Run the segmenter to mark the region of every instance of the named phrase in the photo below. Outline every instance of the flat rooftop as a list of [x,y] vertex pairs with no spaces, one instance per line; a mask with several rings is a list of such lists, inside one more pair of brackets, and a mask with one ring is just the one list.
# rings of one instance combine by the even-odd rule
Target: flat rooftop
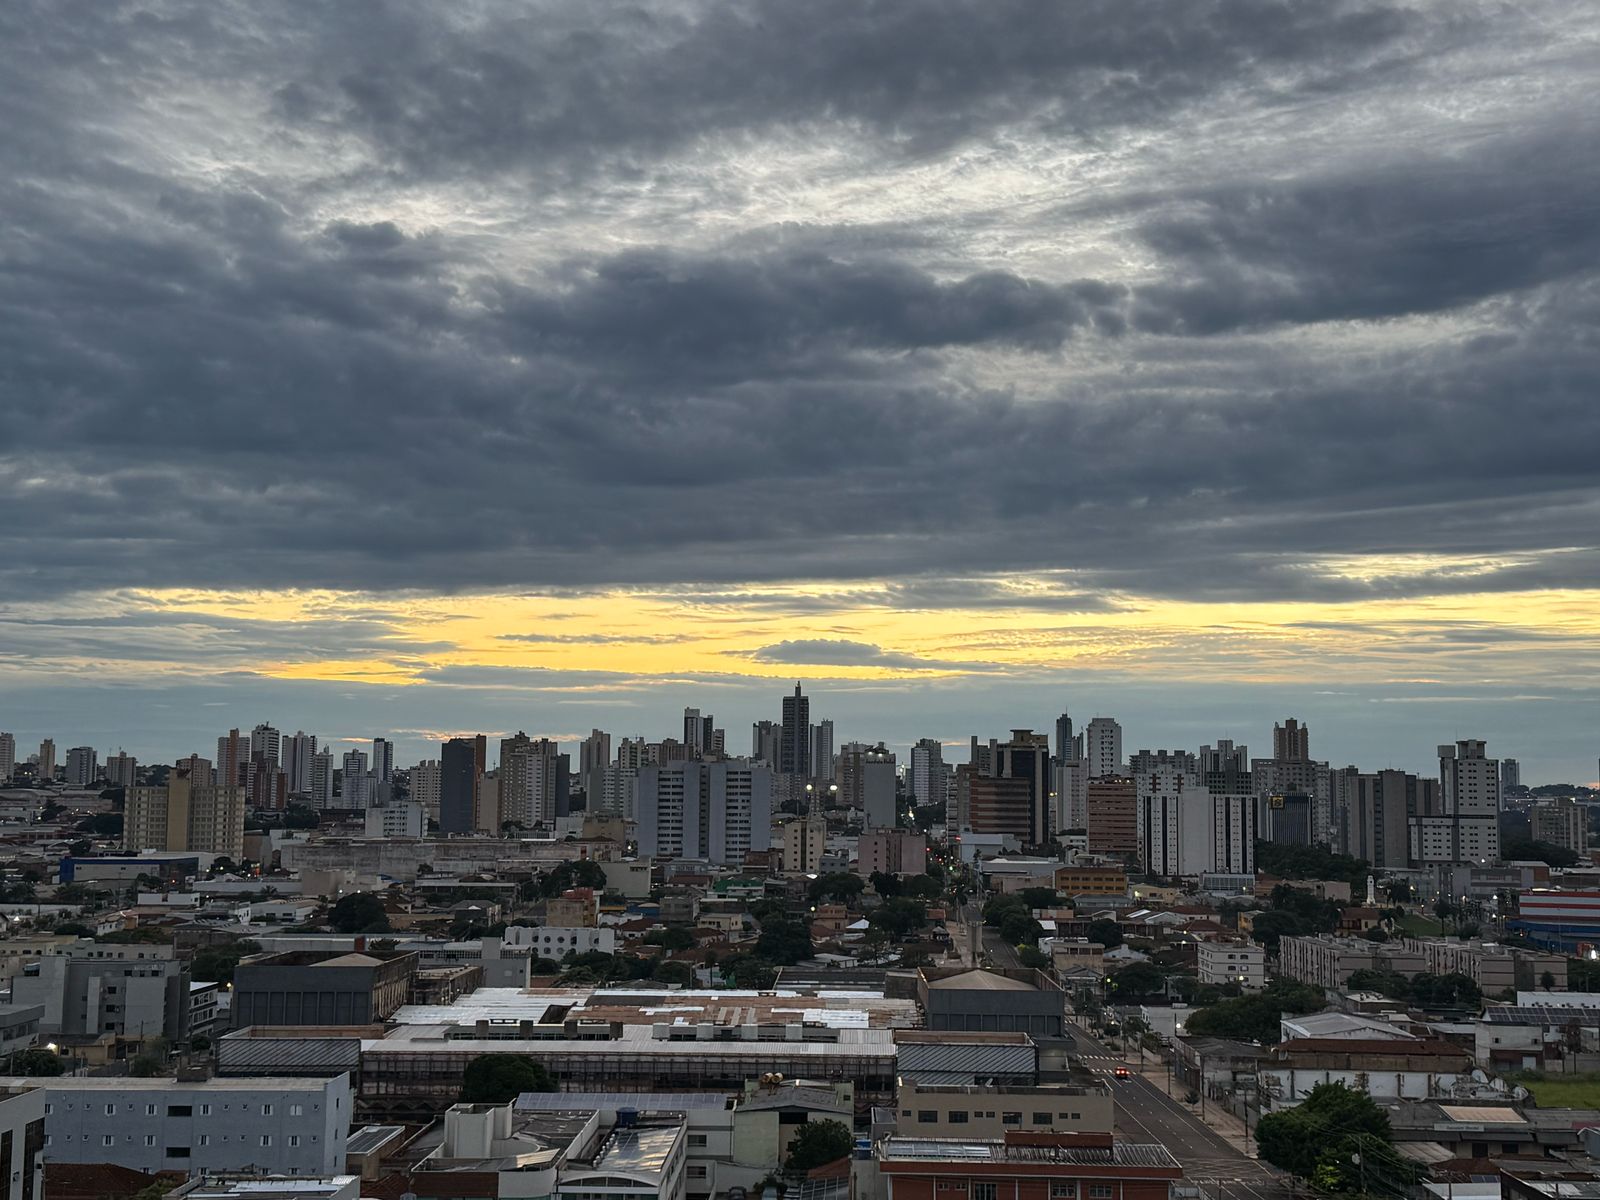
[[879,1143],[878,1157],[885,1162],[999,1162],[1155,1168],[1181,1172],[1181,1166],[1164,1145],[1114,1142],[1111,1146],[1018,1145],[999,1140],[968,1140],[890,1137]]

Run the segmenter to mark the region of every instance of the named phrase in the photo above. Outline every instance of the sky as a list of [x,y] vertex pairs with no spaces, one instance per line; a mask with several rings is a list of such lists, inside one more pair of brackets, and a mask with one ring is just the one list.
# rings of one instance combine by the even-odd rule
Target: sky
[[1533,781],[1595,781],[1600,750],[1600,267],[1600,22],[1571,0],[938,0],[411,4],[11,0],[0,12],[0,721],[25,752],[43,736],[167,760],[263,720],[347,742],[393,732],[405,762],[453,732],[673,734],[685,704],[717,714],[735,750],[799,679],[842,740],[988,737],[1072,714],[1119,716],[1131,750],[1239,740],[1266,754],[1274,720],[1306,719],[1317,758],[1434,771],[1438,743],[1481,736]]

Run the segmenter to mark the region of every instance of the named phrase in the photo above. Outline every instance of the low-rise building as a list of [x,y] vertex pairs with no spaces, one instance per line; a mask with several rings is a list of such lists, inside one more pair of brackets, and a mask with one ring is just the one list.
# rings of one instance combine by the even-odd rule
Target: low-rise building
[[935,1138],[1001,1139],[1013,1131],[1111,1134],[1114,1121],[1113,1100],[1109,1086],[1103,1083],[1007,1085],[921,1083],[903,1077],[899,1082],[896,1104],[896,1129],[900,1135]]
[[924,969],[918,972],[918,994],[929,1030],[952,1030],[1021,1032],[1037,1038],[1060,1038],[1063,1032],[1064,995],[1059,986],[1042,972],[1027,970],[956,969]]
[[257,1025],[363,1025],[388,1019],[407,999],[411,976],[420,964],[416,953],[370,950],[358,952],[293,951],[255,955],[241,961],[235,969],[232,1009],[235,1028]]
[[1295,1039],[1278,1044],[1258,1065],[1257,1076],[1263,1110],[1274,1111],[1298,1106],[1318,1084],[1341,1084],[1370,1095],[1380,1103],[1398,1100],[1420,1100],[1443,1097],[1464,1100],[1502,1095],[1487,1083],[1473,1079],[1472,1053],[1441,1040],[1348,1039]]
[[1390,970],[1409,977],[1426,969],[1426,960],[1420,952],[1392,943],[1374,943],[1362,938],[1342,938],[1322,935],[1285,937],[1280,939],[1278,972],[1286,977],[1328,989],[1345,990],[1351,974],[1359,970]]
[[1433,974],[1460,974],[1469,977],[1485,995],[1498,997],[1504,993],[1544,987],[1548,990],[1564,990],[1567,982],[1567,958],[1563,955],[1509,946],[1490,941],[1465,941],[1441,938],[1408,938],[1403,942],[1406,949],[1423,955],[1424,971]]
[[1116,1142],[1110,1134],[1060,1134],[1016,1132],[999,1139],[935,1139],[901,1135],[882,1139],[873,1151],[889,1200],[932,1200],[953,1195],[1030,1200],[1169,1200],[1174,1185],[1183,1178],[1182,1168],[1163,1145]]
[[143,1171],[244,1172],[323,1176],[343,1170],[351,1109],[350,1076],[341,1074],[324,1078],[287,1078],[211,1079],[191,1083],[168,1078],[72,1076],[0,1079],[0,1090],[13,1092],[32,1087],[44,1092],[44,1158],[51,1162],[86,1163],[111,1162]]
[[530,947],[537,957],[560,960],[569,954],[579,954],[595,951],[608,954],[616,953],[616,930],[607,926],[586,926],[565,927],[543,926],[532,927],[512,926],[506,930],[505,938],[508,945]]
[[1252,942],[1238,941],[1201,942],[1196,945],[1197,974],[1200,983],[1221,986],[1232,982],[1246,991],[1259,991],[1265,988],[1265,949]]
[[47,948],[37,961],[27,964],[12,982],[13,1003],[43,1007],[39,1030],[46,1035],[110,1035],[129,1039],[163,1037],[176,1042],[188,1036],[189,978],[173,947],[150,944],[104,944],[85,939]]

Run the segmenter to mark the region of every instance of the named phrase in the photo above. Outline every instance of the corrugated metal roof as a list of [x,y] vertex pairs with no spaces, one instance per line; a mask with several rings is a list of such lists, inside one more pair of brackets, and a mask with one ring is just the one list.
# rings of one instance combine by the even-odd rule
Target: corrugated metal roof
[[886,1160],[940,1162],[963,1161],[1051,1163],[1084,1166],[1152,1167],[1180,1170],[1180,1165],[1163,1144],[1116,1143],[1111,1146],[1014,1145],[1001,1141],[958,1140],[891,1137],[880,1143],[880,1155]]
[[914,1042],[897,1046],[897,1070],[903,1076],[923,1082],[967,1081],[981,1076],[1031,1074],[1037,1066],[1037,1050],[1033,1044],[979,1043],[942,1043]]

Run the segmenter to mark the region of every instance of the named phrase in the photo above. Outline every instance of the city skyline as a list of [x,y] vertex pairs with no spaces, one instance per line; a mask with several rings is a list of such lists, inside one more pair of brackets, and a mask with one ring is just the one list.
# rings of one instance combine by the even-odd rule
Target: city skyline
[[1226,735],[1256,746],[1273,715],[1296,711],[1327,733],[1330,759],[1420,770],[1436,742],[1480,735],[1552,781],[1595,782],[1600,731],[1600,488],[1596,488],[1600,129],[1588,113],[1597,52],[1588,12],[1553,0],[1301,0],[1205,4],[756,5],[690,0],[651,14],[504,2],[456,8],[101,3],[81,12],[28,0],[0,11],[3,58],[0,265],[0,727],[176,758],[217,725],[274,716],[345,734],[537,729],[662,728],[688,703],[735,725],[776,714],[762,697],[801,678],[847,730],[896,744],[1050,721],[1064,704],[1124,715],[1135,742],[1185,746]]

